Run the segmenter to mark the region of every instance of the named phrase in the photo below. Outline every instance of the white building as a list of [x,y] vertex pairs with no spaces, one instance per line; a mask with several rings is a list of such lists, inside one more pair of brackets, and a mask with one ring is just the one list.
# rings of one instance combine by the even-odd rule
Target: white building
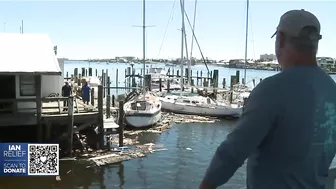
[[276,55],[272,54],[264,54],[260,55],[260,60],[263,61],[273,61],[277,60]]
[[317,57],[317,62],[319,66],[330,66],[335,67],[336,60],[330,57]]
[[[54,47],[48,35],[42,34],[20,34],[2,33],[0,36],[0,80],[2,87],[2,91],[0,94],[0,125],[8,125],[13,122],[10,117],[12,116],[17,119],[25,119],[25,117],[18,117],[17,114],[32,112],[36,112],[36,100],[37,96],[45,97],[52,93],[61,93],[61,88],[64,83],[64,80],[62,74],[64,67],[64,60],[62,59],[58,60],[54,52],[53,47]],[[32,121],[32,116],[26,116],[27,120],[20,120],[26,124],[32,124],[36,123],[36,118]],[[41,95],[37,95],[35,91],[41,91]],[[41,83],[41,88],[36,87]],[[35,85],[37,81],[39,83]]]

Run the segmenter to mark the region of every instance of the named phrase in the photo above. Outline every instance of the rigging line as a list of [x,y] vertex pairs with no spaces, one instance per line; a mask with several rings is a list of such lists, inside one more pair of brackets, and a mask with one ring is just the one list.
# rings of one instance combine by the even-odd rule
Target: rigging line
[[[209,69],[203,54],[197,39],[193,30],[192,29],[193,38],[194,38],[199,50],[202,57],[203,62],[205,65],[209,75],[210,72]],[[184,10],[185,14],[185,15],[187,19],[188,23],[190,27],[191,28],[192,28],[189,18],[186,12]]]
[[[180,80],[180,86],[182,90],[183,88],[183,67],[184,51],[184,30],[183,32],[185,22],[184,17],[185,15],[184,4],[185,6],[184,2],[185,2],[184,0],[180,0],[181,6],[182,4],[181,9],[181,18],[182,22],[181,29],[181,65],[180,63],[181,70],[180,77],[181,75]],[[182,96],[182,92],[181,90],[180,96]]]
[[[192,38],[191,41],[190,55],[190,59],[188,65],[188,83],[192,82],[191,81],[191,67],[190,69],[192,61],[193,50],[193,46],[194,40],[193,36],[190,37]],[[195,31],[196,14],[197,6],[197,0],[195,0],[194,13],[193,22],[193,26],[192,31]]]
[[[194,13],[193,24],[192,31],[196,30],[195,29],[196,15],[197,4],[197,0],[195,0]],[[193,47],[194,39],[192,35],[192,37],[191,45],[190,54],[190,61],[192,58]]]
[[157,57],[159,58],[159,56],[161,52],[163,45],[163,44],[165,40],[169,24],[170,24],[173,19],[174,12],[174,8],[175,6],[176,0],[174,0],[171,12],[169,17],[168,22],[166,26],[164,34],[159,50]]

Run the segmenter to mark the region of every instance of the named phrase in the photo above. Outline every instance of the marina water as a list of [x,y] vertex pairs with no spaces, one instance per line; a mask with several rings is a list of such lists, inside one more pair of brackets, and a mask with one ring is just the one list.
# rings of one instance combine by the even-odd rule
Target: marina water
[[[145,133],[139,136],[140,143],[154,143],[167,149],[168,150],[155,152],[143,158],[122,162],[124,163],[93,168],[80,165],[65,161],[61,163],[61,181],[56,181],[55,177],[21,178],[19,179],[14,177],[4,178],[0,178],[0,189],[15,188],[35,189],[39,188],[44,189],[50,188],[69,189],[77,188],[88,189],[158,189],[162,188],[171,189],[195,189],[197,188],[214,153],[219,144],[225,139],[227,134],[234,128],[235,121],[224,120],[211,124],[200,124],[196,123],[180,124],[173,125],[169,130],[161,134]],[[115,86],[114,74],[116,69],[119,69],[119,80],[121,84],[124,80],[124,70],[129,65],[121,63],[114,63],[110,64],[102,63],[91,63],[90,67],[97,69],[99,74],[102,69],[109,69],[109,75],[111,76],[112,86]],[[242,166],[235,174],[228,183],[219,188],[228,189],[240,189],[245,188],[245,166]],[[273,71],[247,70],[247,81],[257,78],[265,78],[278,73]],[[235,75],[236,69],[232,69],[210,66],[210,70],[219,69],[219,82],[225,76],[227,83],[230,83],[230,75]],[[85,62],[72,61],[65,63],[65,70],[70,76],[75,68],[89,67],[89,63]],[[193,72],[202,70],[204,74],[206,70],[205,66],[192,66]],[[152,67],[162,67],[165,65],[159,64],[153,64]],[[140,68],[142,64],[135,64],[135,68]],[[115,94],[116,90],[111,92]],[[119,91],[120,94],[125,91]],[[335,80],[336,76],[332,76]]]

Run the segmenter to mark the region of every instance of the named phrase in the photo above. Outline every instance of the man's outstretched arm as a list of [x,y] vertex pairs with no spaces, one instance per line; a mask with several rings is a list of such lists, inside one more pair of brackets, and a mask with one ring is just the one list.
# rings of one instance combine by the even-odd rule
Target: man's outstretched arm
[[200,188],[205,189],[215,188],[226,183],[232,176],[239,167],[241,167],[244,162],[251,152],[257,148],[262,142],[265,137],[273,126],[275,121],[277,109],[278,108],[276,99],[274,99],[274,88],[266,80],[261,83],[253,90],[245,107],[242,116],[238,121],[236,127],[233,132],[229,134],[224,142],[222,142],[216,151],[214,156],[207,170]]

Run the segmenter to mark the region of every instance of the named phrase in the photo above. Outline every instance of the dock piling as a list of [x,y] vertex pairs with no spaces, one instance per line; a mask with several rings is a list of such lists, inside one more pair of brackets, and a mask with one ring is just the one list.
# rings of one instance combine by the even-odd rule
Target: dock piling
[[67,126],[68,134],[68,146],[69,150],[68,148],[69,157],[72,157],[73,141],[73,131],[74,117],[74,113],[73,98],[71,95],[68,99],[68,128]]
[[119,128],[119,147],[123,147],[123,143],[124,129],[124,108],[123,110],[124,105],[124,101],[119,101],[119,118],[118,122]]
[[78,68],[75,68],[74,71],[74,76],[77,77],[78,77]]
[[[234,84],[240,83],[240,71],[238,69],[236,72],[236,83]],[[243,82],[243,84],[244,84],[244,83]]]
[[159,91],[162,92],[162,78],[159,78]]
[[116,69],[116,81],[115,79],[116,82],[115,87],[116,85],[117,90],[116,88],[116,93],[118,93],[118,69]]
[[167,82],[167,93],[170,93],[170,79],[168,79]]
[[91,97],[91,105],[94,106],[94,99],[95,101],[94,95],[95,91],[94,93],[94,88],[91,88],[91,95],[90,93]]
[[91,76],[92,76],[92,70],[91,66],[88,70],[88,75]]
[[108,75],[107,80],[107,87],[106,91],[107,90],[106,105],[106,118],[110,118],[111,114],[111,108],[110,110],[111,105],[111,101],[110,88],[110,82],[111,84],[110,79],[110,78]]
[[116,96],[112,95],[112,107],[115,107],[115,97]]
[[98,120],[99,118],[98,123],[99,140],[99,147],[101,150],[104,146],[104,124],[103,107],[103,90],[104,90],[102,85],[99,85],[98,88],[98,113],[99,111]]
[[224,77],[222,82],[223,88],[226,88],[226,79]]
[[82,70],[81,75],[84,76],[85,76],[85,68],[82,68]]

